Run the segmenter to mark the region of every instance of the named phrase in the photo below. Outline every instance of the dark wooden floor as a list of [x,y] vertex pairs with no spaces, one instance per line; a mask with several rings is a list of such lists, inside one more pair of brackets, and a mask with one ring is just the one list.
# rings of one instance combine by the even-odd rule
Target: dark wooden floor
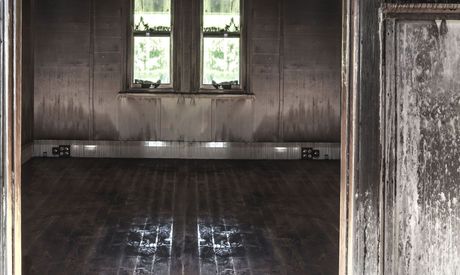
[[339,162],[275,161],[155,160],[61,159],[34,159],[26,164],[23,171],[23,262],[24,274],[244,274],[337,274],[338,264],[339,176]]

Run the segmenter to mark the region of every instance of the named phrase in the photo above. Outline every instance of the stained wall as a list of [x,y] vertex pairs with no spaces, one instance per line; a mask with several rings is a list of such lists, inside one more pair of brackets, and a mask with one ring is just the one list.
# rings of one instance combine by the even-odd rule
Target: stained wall
[[33,142],[34,114],[33,110],[34,104],[34,54],[33,39],[34,37],[32,29],[33,19],[32,14],[33,10],[34,0],[23,0],[23,19],[22,24],[23,28],[22,55],[23,60],[22,73],[23,77],[22,88],[22,144],[25,145]]
[[[344,196],[343,213],[349,222],[347,227],[343,227],[347,249],[343,249],[342,266],[351,274],[458,274],[460,243],[457,234],[460,224],[458,197],[460,193],[459,184],[458,120],[460,111],[458,104],[459,39],[458,24],[452,21],[433,20],[449,17],[431,9],[434,14],[429,14],[429,5],[411,5],[422,12],[409,14],[384,14],[384,29],[379,18],[383,2],[405,4],[416,2],[399,0],[393,1],[361,0],[347,2],[352,13],[347,24],[351,31],[349,45],[350,68],[350,93],[344,97],[344,113],[347,117],[346,123],[351,123],[345,130],[343,143],[347,145],[346,152],[350,162],[344,163],[342,196]],[[421,3],[459,3],[459,1],[415,1]],[[451,13],[459,10],[449,9]],[[406,21],[400,18],[412,18]]]
[[397,170],[396,174],[395,223],[396,231],[394,245],[400,248],[395,254],[395,272],[399,274],[456,274],[460,268],[460,194],[460,82],[458,75],[460,68],[460,21],[450,20],[431,21],[403,21],[398,23],[396,31],[397,40],[400,46],[397,52],[397,117]]
[[[254,94],[224,98],[189,94],[175,94],[148,96],[118,95],[126,86],[127,29],[128,1],[84,0],[35,0],[34,21],[35,40],[34,45],[34,139],[119,140],[226,141],[306,141],[339,142],[340,128],[339,119],[341,23],[341,2],[337,0],[310,0],[306,1],[256,0],[248,2],[247,43],[247,92]],[[191,92],[188,81],[192,77],[181,75],[181,92]]]

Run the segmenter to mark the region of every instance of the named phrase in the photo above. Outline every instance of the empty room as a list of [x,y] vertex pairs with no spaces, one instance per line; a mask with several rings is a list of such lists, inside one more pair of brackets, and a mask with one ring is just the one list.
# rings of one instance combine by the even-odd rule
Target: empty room
[[411,274],[457,275],[460,269],[460,2],[450,0],[8,0],[1,1],[0,154],[1,197],[0,218],[0,275],[43,274],[252,274],[306,274]]
[[23,274],[34,274],[331,274],[338,272],[340,166],[341,4],[339,0],[293,1],[256,1],[222,0],[184,1],[167,0],[103,1],[99,0],[31,1],[23,1],[23,146],[34,158],[23,166],[22,206],[23,236]]

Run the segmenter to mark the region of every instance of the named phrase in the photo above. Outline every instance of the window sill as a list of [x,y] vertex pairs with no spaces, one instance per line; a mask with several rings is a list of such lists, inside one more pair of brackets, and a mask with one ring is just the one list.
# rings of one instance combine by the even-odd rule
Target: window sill
[[172,93],[172,94],[176,93],[174,89],[170,88],[158,88],[154,89],[150,88],[129,88],[131,89],[124,90],[119,92],[119,94],[167,94]]
[[239,94],[243,95],[247,95],[250,93],[248,93],[242,89],[224,89],[206,88],[201,88],[199,91],[199,93],[206,94],[234,94],[238,95]]
[[255,96],[254,94],[248,93],[243,90],[239,89],[225,90],[219,89],[201,89],[197,92],[177,92],[173,89],[164,89],[159,88],[155,89],[130,89],[118,92],[120,96],[126,96],[149,97],[204,97],[209,97],[213,98],[217,97],[234,98],[254,98]]

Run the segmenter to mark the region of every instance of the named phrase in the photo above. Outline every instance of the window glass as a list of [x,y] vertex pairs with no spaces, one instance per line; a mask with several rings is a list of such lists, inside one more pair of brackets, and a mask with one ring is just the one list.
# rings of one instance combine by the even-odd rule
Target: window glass
[[133,70],[135,83],[155,83],[160,82],[163,84],[167,84],[171,82],[170,76],[171,68],[171,0],[135,0],[134,17],[134,59]]
[[218,83],[233,81],[239,81],[240,43],[240,38],[223,38],[205,37],[203,43],[204,54],[203,59],[204,67],[203,84],[212,84],[212,80]]
[[213,28],[224,29],[226,26],[231,24],[232,20],[236,27],[240,28],[240,0],[204,0],[203,23],[203,28]]
[[239,84],[240,79],[240,0],[204,0],[203,7],[203,53],[202,58],[203,74],[202,78],[203,84],[222,83],[231,82],[234,84]]
[[138,80],[155,81],[161,80],[161,83],[170,83],[170,37],[134,37],[134,78]]

